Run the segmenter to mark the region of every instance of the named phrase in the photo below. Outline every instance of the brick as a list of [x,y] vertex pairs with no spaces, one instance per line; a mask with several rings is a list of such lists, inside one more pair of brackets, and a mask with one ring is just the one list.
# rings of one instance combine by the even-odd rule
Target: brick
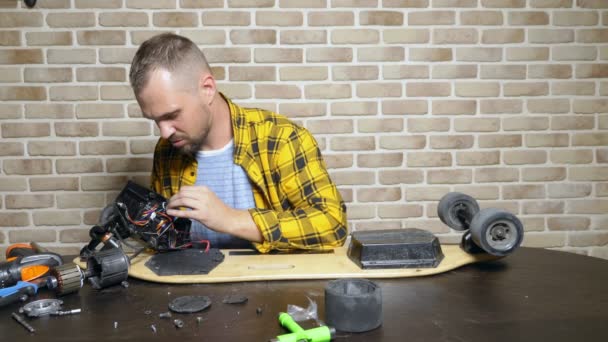
[[[24,227],[30,224],[28,213],[18,212],[9,212],[3,211],[5,212],[0,212],[0,227]],[[30,241],[29,239],[24,241]]]
[[559,216],[561,217],[549,217],[547,220],[547,225],[549,230],[565,231],[574,230],[587,230],[590,225],[590,219],[586,217],[571,216],[569,217]]
[[436,100],[432,102],[432,113],[435,115],[471,115],[475,114],[477,106],[475,100]]
[[577,0],[577,6],[581,7],[582,8],[603,9],[608,8],[608,4],[601,0]]
[[546,195],[544,185],[506,185],[502,187],[503,199],[544,199]]
[[572,65],[530,65],[528,71],[528,78],[533,79],[544,78],[548,78],[567,79],[572,77]]
[[500,84],[496,82],[459,82],[455,84],[455,95],[461,97],[498,97],[500,93]]
[[7,209],[24,209],[47,208],[54,206],[54,196],[50,194],[23,195],[5,195],[5,205]]
[[275,3],[275,0],[228,0],[228,7],[243,7],[247,8],[256,7],[273,7]]
[[248,29],[240,30],[236,29],[230,31],[230,39],[233,44],[276,44],[276,30],[260,29]]
[[496,79],[500,80],[509,79],[526,79],[526,65],[482,65],[480,69],[480,75],[482,79]]
[[553,60],[560,61],[576,61],[587,60],[592,61],[597,58],[597,48],[594,46],[578,46],[556,46],[552,47],[552,56]]
[[423,132],[445,132],[449,131],[450,125],[450,120],[447,118],[411,118],[407,120],[408,132],[418,133]]
[[179,3],[179,7],[182,8],[192,8],[196,9],[201,8],[223,8],[224,6],[224,1],[222,0],[180,0]]
[[385,100],[381,102],[382,108],[382,113],[389,115],[401,115],[405,114],[412,115],[424,114],[428,113],[428,106],[426,101],[422,100]]
[[[82,222],[80,211],[76,210],[47,210],[43,211],[37,211],[32,214],[33,220],[35,226],[55,226],[78,225]],[[88,232],[88,229],[83,231]],[[88,242],[87,240],[82,242]]]
[[124,117],[123,106],[119,104],[99,103],[84,103],[76,105],[76,117],[80,119],[107,118],[120,118]]
[[509,25],[516,26],[544,25],[549,25],[549,16],[547,12],[541,11],[513,11],[509,13],[509,18],[508,16]]
[[33,119],[42,119],[46,118],[51,119],[70,119],[74,118],[74,106],[70,104],[62,104],[45,103],[41,104],[25,104],[25,114],[26,118]]
[[462,186],[455,186],[453,191],[464,193],[469,195],[476,199],[481,200],[494,200],[498,199],[499,193],[499,187],[491,185],[466,185]]
[[76,74],[77,81],[82,82],[126,82],[126,73],[124,68],[120,67],[85,67],[83,68],[78,68]]
[[256,24],[259,26],[281,26],[286,27],[303,26],[303,14],[299,12],[275,11],[258,11],[255,13],[256,17]]
[[[435,219],[430,220],[410,218],[411,219],[403,220],[404,228],[417,228],[424,227],[424,229],[435,234],[442,234],[449,233],[450,229],[439,220]],[[443,235],[438,235],[441,244],[446,244],[450,242],[457,245],[458,241],[455,237]]]
[[531,0],[530,3],[530,7],[535,8],[571,8],[573,0]]
[[47,64],[94,64],[96,61],[96,51],[93,49],[50,49],[50,47],[47,51]]
[[77,159],[60,159],[56,160],[56,169],[57,173],[61,174],[70,173],[88,173],[101,172],[103,171],[103,167],[101,159],[85,158],[79,158]]
[[401,221],[395,221],[383,220],[381,221],[375,221],[357,222],[354,228],[350,228],[351,230],[360,231],[372,230],[387,229],[401,229]]
[[301,63],[303,59],[303,50],[298,48],[257,48],[254,52],[254,61],[258,63]]
[[78,190],[79,186],[79,182],[77,177],[37,177],[35,178],[30,178],[29,182],[31,191],[74,191]]
[[231,66],[229,70],[229,79],[232,81],[276,81],[276,68],[272,66]]
[[105,155],[122,154],[126,154],[126,143],[123,141],[119,141],[109,140],[107,141],[83,141],[79,142],[79,150],[81,155]]
[[532,99],[528,100],[527,106],[530,113],[546,113],[555,114],[568,113],[570,110],[570,100],[566,99],[546,98],[544,99]]
[[251,22],[251,13],[244,11],[207,11],[203,12],[201,17],[203,26],[249,26]]
[[378,0],[333,0],[331,3],[331,7],[335,7],[333,8],[340,7],[377,7],[378,5]]
[[315,63],[316,62],[352,62],[353,58],[353,52],[351,48],[343,48],[331,47],[329,48],[308,48],[306,55],[306,61]]
[[0,83],[17,83],[22,82],[21,71],[20,69],[11,67],[8,67],[4,68],[0,68]]
[[608,195],[608,183],[596,183],[595,188],[596,186],[596,196],[601,197],[607,197]]
[[74,28],[91,27],[95,26],[95,14],[91,12],[75,12],[73,13],[51,13],[47,14],[46,19],[48,26],[52,28]]
[[500,127],[500,118],[459,118],[454,120],[454,128],[456,132],[497,132]]
[[90,239],[87,229],[64,229],[59,232],[59,240],[63,243],[74,243],[78,242],[85,243],[91,240]]
[[0,13],[0,27],[5,28],[9,28],[13,29],[21,27],[41,27],[43,24],[43,18],[42,13],[38,12],[22,11],[24,12],[13,12],[3,11],[3,13]]
[[434,135],[430,137],[430,145],[432,149],[467,149],[472,147],[474,143],[474,137],[471,135]]
[[307,20],[309,26],[321,26],[325,27],[330,26],[354,26],[354,13],[349,11],[348,12],[342,11],[332,11],[314,12],[308,12],[308,22]]
[[549,92],[548,83],[544,82],[512,82],[508,83],[505,83],[503,87],[503,96],[541,96],[548,95]]
[[419,44],[428,43],[430,40],[430,30],[421,28],[422,29],[394,29],[383,29],[383,42],[390,44]]
[[481,7],[496,8],[522,8],[526,6],[526,0],[481,0]]
[[284,8],[323,8],[327,7],[327,0],[279,0],[279,7]]
[[563,201],[533,201],[529,202],[523,202],[523,213],[526,214],[560,214],[564,213],[564,208],[565,206]]
[[106,8],[104,9],[121,8],[122,6],[122,0],[108,0],[101,2],[94,0],[75,0],[75,7],[80,9],[85,8]]
[[553,13],[553,25],[558,26],[593,26],[597,25],[599,21],[599,17],[597,12],[581,11],[573,11],[563,12],[557,11]]
[[374,137],[335,137],[331,139],[331,150],[338,151],[358,151],[375,150],[375,141]]
[[382,6],[386,8],[425,8],[429,6],[429,0],[382,0]]
[[544,232],[540,233],[533,233],[527,234],[521,246],[527,247],[542,248],[552,248],[561,247],[565,246],[566,242],[566,235],[563,233],[551,233]]
[[[22,112],[23,112],[21,104],[17,105],[18,104],[12,104],[0,103],[0,119],[18,119],[22,118],[23,114]],[[27,104],[26,107],[28,106]]]
[[0,142],[0,156],[23,156],[24,154],[24,147],[23,143],[17,142]]
[[352,220],[368,219],[375,218],[376,207],[371,205],[359,205],[351,204],[347,206],[347,210],[349,214],[349,219]]
[[420,205],[409,204],[407,205],[382,205],[378,206],[378,216],[383,219],[398,218],[423,217],[423,207]]
[[373,115],[377,114],[377,106],[376,102],[366,102],[360,101],[358,102],[337,102],[331,103],[330,111],[332,115],[345,115],[349,116],[360,115]]
[[568,134],[564,133],[540,133],[536,134],[526,134],[526,147],[563,147],[568,146],[569,142],[569,138]]
[[125,8],[144,9],[176,9],[176,1],[172,0],[158,0],[151,3],[146,0],[126,0]]
[[548,194],[549,198],[567,198],[588,197],[591,193],[591,184],[569,183],[562,183],[558,184],[548,184]]
[[573,100],[573,112],[582,114],[603,113],[608,113],[608,99],[586,99],[584,100]]
[[451,61],[453,57],[451,48],[410,48],[409,51],[410,52],[409,59],[411,61],[439,62],[442,61]]
[[29,46],[54,45],[72,45],[73,41],[71,32],[27,32],[25,35],[28,47]]
[[101,100],[135,100],[131,86],[125,85],[110,85],[108,86],[101,86],[99,91]]
[[218,88],[221,92],[230,98],[236,99],[240,99],[251,98],[252,94],[251,87],[247,84],[220,84]]
[[460,166],[468,166],[491,165],[496,165],[500,163],[500,154],[498,151],[494,151],[480,152],[475,151],[473,152],[457,152],[456,157],[456,164]]
[[402,26],[404,22],[403,13],[395,11],[361,11],[359,15],[359,19],[360,25],[369,25],[392,26]]
[[41,49],[8,49],[6,50],[0,50],[0,64],[38,64],[43,63],[43,55]]
[[305,98],[310,99],[327,99],[350,98],[351,96],[351,89],[350,85],[344,84],[315,84],[313,85],[306,85],[304,88]]
[[142,30],[132,31],[130,32],[131,40],[132,44],[136,45],[140,45],[141,44],[145,41],[152,37],[162,33],[175,33],[178,31],[174,29],[165,29],[161,31],[155,30]]
[[471,25],[475,26],[488,25],[503,25],[503,17],[502,12],[498,11],[465,11],[460,13],[460,23],[463,25]]
[[36,230],[28,230],[22,229],[24,230],[15,230],[9,231],[9,240],[14,242],[21,241],[35,241],[40,243],[43,242],[56,242],[56,231],[52,230],[34,229]]
[[106,30],[102,31],[77,31],[77,40],[80,45],[126,45],[126,33],[123,31],[117,31]]
[[102,176],[82,176],[82,190],[87,191],[117,190],[121,190],[125,186],[127,182],[127,176],[111,176],[106,175]]
[[576,181],[604,181],[608,180],[608,167],[602,166],[597,166],[593,167],[589,166],[585,166],[581,167],[573,167],[569,169],[569,180]]
[[511,99],[496,99],[486,100],[482,99],[480,102],[480,112],[484,114],[514,114],[521,113],[523,109],[523,103],[521,100]]
[[429,11],[411,12],[408,13],[408,25],[455,25],[455,11],[437,11],[427,10]]
[[[477,78],[477,66],[473,65],[434,65],[432,72],[432,79],[450,79],[473,78]],[[426,74],[428,78],[428,71]]]
[[484,148],[511,147],[522,147],[522,135],[518,134],[493,134],[491,135],[480,135],[478,141],[479,147]]
[[50,127],[48,123],[1,123],[2,135],[3,138],[10,138],[33,137],[46,137],[50,135]]
[[424,79],[429,78],[429,70],[428,66],[416,65],[384,65],[383,68],[383,73],[384,79]]
[[327,31],[323,30],[286,30],[280,32],[280,40],[281,44],[327,44]]
[[142,122],[102,122],[102,135],[107,136],[145,136],[150,135],[150,124],[147,120]]
[[[143,140],[132,140],[128,143],[130,143],[130,152],[133,154],[149,154],[154,152],[155,147],[156,143],[156,139],[152,140],[145,140],[141,139]],[[118,154],[123,154],[125,153],[115,153]],[[115,151],[120,152],[120,150]]]
[[332,32],[331,36],[331,40],[332,44],[374,44],[378,43],[380,39],[380,35],[378,30],[370,29],[337,29]]
[[524,168],[522,171],[522,179],[525,181],[560,181],[566,179],[566,168],[562,167],[535,167],[533,168]]
[[380,184],[386,185],[401,184],[411,184],[422,183],[424,179],[424,174],[422,170],[380,170],[379,173],[379,178]]
[[574,214],[606,214],[608,211],[608,200],[595,199],[597,200],[574,200],[568,201],[567,206],[567,213]]
[[306,126],[309,131],[314,134],[325,134],[348,133],[354,133],[354,124],[353,120],[347,119],[332,119],[330,120],[324,119],[322,120],[308,120]]
[[98,100],[98,90],[97,86],[81,86],[54,86],[50,87],[49,93],[51,101],[77,101]]
[[358,120],[358,132],[365,133],[388,132],[403,132],[403,119],[399,118],[389,119],[362,119]]
[[590,164],[593,160],[593,150],[579,150],[581,149],[573,150],[561,150],[555,150],[550,152],[550,159],[552,163],[557,164]]
[[579,43],[608,43],[608,28],[603,28],[601,29],[579,29],[577,32],[576,41]]
[[50,68],[24,68],[24,76],[25,82],[68,82],[72,81],[72,68],[59,68],[54,67]]
[[599,133],[577,133],[573,134],[572,139],[572,146],[608,146],[608,132],[601,132]]
[[27,175],[48,174],[52,173],[52,163],[50,159],[30,159],[26,160],[18,159],[4,159],[2,164],[5,175]]
[[427,182],[430,184],[457,184],[472,183],[472,170],[465,170],[443,169],[438,170],[431,170],[427,171]]
[[455,28],[445,29],[437,28],[433,30],[433,44],[476,44],[479,40],[478,33],[476,29],[470,28]]
[[397,201],[401,199],[401,189],[398,187],[376,187],[374,188],[368,188],[358,189],[356,192],[357,200],[360,202],[380,202]]
[[328,168],[328,169],[343,168],[349,168],[353,166],[353,154],[323,154],[323,158]]
[[411,152],[407,154],[407,167],[443,167],[452,165],[452,158],[451,153],[445,152]]
[[148,26],[148,13],[132,12],[123,12],[99,13],[99,25],[106,27],[137,27]]
[[510,165],[515,165],[538,164],[545,164],[547,160],[547,151],[525,150],[521,151],[507,151],[503,152],[503,159],[505,164]]
[[519,180],[519,173],[518,169],[514,168],[500,167],[492,167],[488,168],[479,168],[475,169],[475,182],[481,183],[496,182],[514,182]]
[[380,147],[384,149],[390,149],[388,150],[396,149],[400,150],[405,149],[423,149],[426,145],[426,137],[422,135],[410,135],[406,136],[380,136]]
[[402,93],[402,83],[369,83],[365,82],[367,83],[358,84],[356,89],[356,93],[358,97],[364,98],[368,98],[370,97],[374,98],[391,97],[401,97]]
[[451,87],[450,83],[440,82],[419,82],[415,83],[406,83],[406,95],[409,97],[426,97],[449,96],[451,92]]
[[571,115],[573,116],[565,116],[553,117],[551,123],[551,130],[584,130],[593,129],[595,124],[595,119],[592,117],[585,117],[577,116]]
[[576,96],[593,95],[595,94],[595,82],[575,81],[566,81],[562,82],[552,82],[551,93],[553,95],[572,95]]
[[357,55],[358,61],[363,62],[371,62],[394,61],[401,61],[405,59],[405,51],[403,47],[376,47],[374,48],[359,48]]
[[99,193],[93,193],[89,194],[81,193],[74,193],[70,194],[57,194],[57,206],[59,209],[82,208],[99,208],[104,206],[104,198],[103,194]]
[[98,136],[98,127],[97,123],[93,122],[56,122],[55,125],[55,132],[58,137],[87,137]]
[[528,43],[539,44],[552,44],[569,43],[574,41],[574,30],[570,29],[528,29]]
[[405,197],[406,201],[439,201],[446,193],[450,192],[450,188],[442,186],[434,186],[432,187],[426,186],[422,187],[407,187],[405,190]]
[[576,66],[576,78],[608,78],[608,63],[604,64],[580,64]]
[[374,153],[372,154],[359,154],[357,157],[357,166],[360,167],[374,168],[381,167],[392,167],[401,166],[403,163],[403,153]]
[[596,160],[600,163],[608,163],[608,149],[600,149],[596,150]]
[[[226,33],[222,30],[204,29],[206,30],[180,30],[180,34],[188,38],[198,45],[225,45],[226,41]],[[101,52],[100,54],[100,60],[101,58]]]
[[506,61],[545,61],[549,60],[549,55],[550,49],[547,47],[510,47],[506,49]]
[[28,144],[28,152],[30,156],[71,156],[76,155],[76,145],[74,142],[60,141],[29,141]]
[[330,173],[333,180],[337,186],[347,185],[369,185],[374,184],[374,179],[375,177],[374,172],[368,171],[338,171]]
[[598,125],[599,127],[597,128],[602,129],[608,129],[608,115],[601,115],[600,117],[599,115]]
[[472,8],[477,7],[477,0],[435,0],[433,3],[433,7],[442,8],[450,8],[457,7],[468,8]]
[[[378,79],[379,75],[378,66],[332,66],[332,72],[333,80],[337,81],[360,80],[374,80]],[[322,69],[326,70],[325,68]],[[324,73],[327,74],[327,72]]]
[[523,43],[525,38],[525,29],[508,28],[510,29],[488,29],[482,30],[481,43],[486,44],[506,44]]
[[456,48],[456,61],[473,62],[496,62],[502,60],[502,48],[493,48],[471,47],[461,48]]

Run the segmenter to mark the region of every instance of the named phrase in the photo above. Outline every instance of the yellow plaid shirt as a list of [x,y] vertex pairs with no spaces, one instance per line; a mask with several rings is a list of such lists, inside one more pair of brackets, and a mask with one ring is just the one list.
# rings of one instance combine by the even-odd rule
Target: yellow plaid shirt
[[[263,243],[253,243],[260,252],[265,253],[275,249],[280,250],[302,249],[313,250],[328,250],[343,244],[347,236],[346,207],[335,185],[331,180],[314,137],[305,129],[296,125],[285,117],[265,110],[239,107],[226,98],[229,106],[232,120],[235,147],[234,162],[243,168],[251,181],[256,208],[248,209],[264,239]],[[160,138],[156,146],[151,181],[152,188],[167,199],[176,194],[182,185],[192,185],[196,182],[197,168],[197,159],[179,153],[167,140]]]

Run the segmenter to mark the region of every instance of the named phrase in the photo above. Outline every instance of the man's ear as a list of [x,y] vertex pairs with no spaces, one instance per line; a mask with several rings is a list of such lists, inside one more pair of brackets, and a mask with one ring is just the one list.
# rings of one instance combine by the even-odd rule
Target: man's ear
[[216,82],[213,76],[210,73],[204,72],[200,74],[198,85],[199,93],[204,100],[210,106],[215,97],[217,90],[216,86]]

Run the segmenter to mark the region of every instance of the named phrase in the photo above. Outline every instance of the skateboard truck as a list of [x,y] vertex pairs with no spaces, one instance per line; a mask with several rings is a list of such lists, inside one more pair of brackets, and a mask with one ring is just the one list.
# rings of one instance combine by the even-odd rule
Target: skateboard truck
[[523,239],[524,232],[523,223],[514,215],[504,210],[493,208],[480,209],[476,200],[470,196],[459,192],[452,192],[443,196],[438,205],[438,215],[441,221],[454,230],[465,231],[461,241],[461,248],[470,253],[486,253],[497,256],[504,256],[511,253],[520,246]]
[[327,326],[323,326],[306,330],[299,326],[289,314],[281,312],[278,317],[280,324],[291,332],[291,333],[278,336],[274,339],[269,340],[269,342],[297,342],[301,341],[312,342],[329,342],[335,335],[335,329]]

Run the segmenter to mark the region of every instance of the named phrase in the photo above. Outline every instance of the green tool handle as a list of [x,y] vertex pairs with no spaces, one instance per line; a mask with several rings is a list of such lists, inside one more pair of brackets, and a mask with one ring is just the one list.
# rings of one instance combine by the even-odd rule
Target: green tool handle
[[283,342],[297,342],[301,341],[312,342],[329,342],[335,333],[335,330],[327,326],[323,326],[306,330],[300,327],[290,315],[283,312],[279,314],[279,320],[280,324],[292,333],[281,335],[270,341]]

